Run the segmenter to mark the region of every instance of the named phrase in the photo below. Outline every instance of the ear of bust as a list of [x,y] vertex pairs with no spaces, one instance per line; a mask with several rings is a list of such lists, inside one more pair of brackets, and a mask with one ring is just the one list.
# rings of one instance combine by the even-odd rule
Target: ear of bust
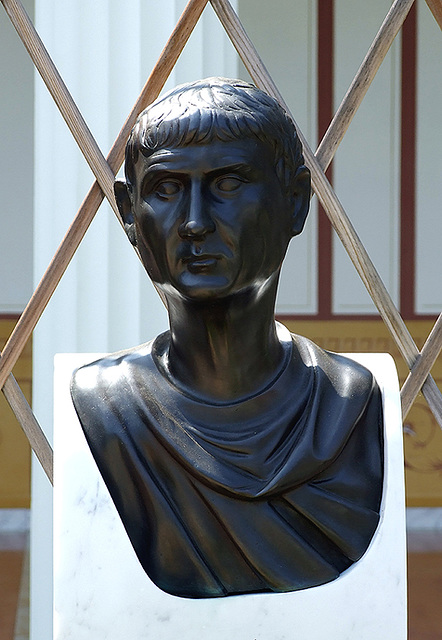
[[123,222],[125,231],[132,245],[136,246],[136,237],[134,220],[130,198],[126,182],[120,181],[115,181],[114,186],[114,192],[118,209]]
[[292,232],[293,236],[300,234],[303,229],[307,216],[309,210],[311,186],[310,172],[308,168],[303,166],[298,169],[295,177],[293,193],[294,205],[292,224]]

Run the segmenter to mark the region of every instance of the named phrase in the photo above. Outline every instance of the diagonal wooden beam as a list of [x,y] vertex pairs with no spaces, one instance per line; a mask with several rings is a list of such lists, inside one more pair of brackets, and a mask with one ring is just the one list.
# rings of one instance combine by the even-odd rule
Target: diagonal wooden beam
[[[103,199],[103,195],[97,181],[92,186],[34,293],[5,345],[0,362],[0,389],[4,384],[43,312],[96,213]],[[107,158],[107,162],[113,173],[117,173],[123,161],[125,145],[131,130],[140,112],[158,96],[209,0],[189,0],[178,22],[119,134]]]
[[41,464],[51,484],[53,484],[53,451],[35,416],[19,386],[15,379],[11,374],[6,381],[3,390],[4,395],[14,412],[37,458]]
[[426,0],[427,4],[430,9],[440,28],[442,29],[442,0]]
[[[319,163],[298,126],[296,125],[299,137],[303,146],[306,163],[309,167],[312,175],[312,186],[342,243],[395,341],[410,370],[419,355],[419,351],[401,316],[396,308],[377,271],[325,175]],[[228,0],[211,0],[212,5],[237,51],[255,83],[277,99],[290,114],[289,110],[249,37]],[[437,420],[442,428],[442,395],[430,375],[423,387],[423,392]]]
[[438,318],[411,370],[401,390],[402,413],[404,420],[408,413],[416,397],[425,381],[441,351],[442,347],[442,312]]

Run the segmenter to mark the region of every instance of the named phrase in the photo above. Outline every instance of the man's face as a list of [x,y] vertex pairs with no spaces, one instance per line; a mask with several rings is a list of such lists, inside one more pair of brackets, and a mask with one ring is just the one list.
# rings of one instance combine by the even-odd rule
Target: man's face
[[144,265],[153,281],[167,292],[177,292],[186,298],[197,299],[220,298],[253,287],[261,287],[279,269],[292,233],[291,228],[293,211],[289,198],[284,194],[275,170],[273,156],[266,143],[251,139],[224,142],[219,141],[176,148],[164,148],[147,157],[140,155],[135,168],[135,181],[132,197],[132,212],[135,226],[136,240]]

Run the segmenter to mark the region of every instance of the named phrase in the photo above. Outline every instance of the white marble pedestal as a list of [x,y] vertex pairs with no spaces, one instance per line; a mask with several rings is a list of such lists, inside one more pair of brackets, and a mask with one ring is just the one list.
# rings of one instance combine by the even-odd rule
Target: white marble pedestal
[[55,617],[54,640],[349,640],[406,640],[406,576],[404,483],[400,405],[396,371],[391,357],[383,354],[359,354],[352,357],[372,369],[383,392],[385,423],[385,484],[380,525],[368,550],[362,559],[334,582],[318,587],[287,594],[262,594],[198,600],[183,599],[164,593],[151,582],[140,566],[87,446],[70,400],[69,379],[74,368],[95,358],[90,354],[56,356],[55,377],[55,418],[54,583]]

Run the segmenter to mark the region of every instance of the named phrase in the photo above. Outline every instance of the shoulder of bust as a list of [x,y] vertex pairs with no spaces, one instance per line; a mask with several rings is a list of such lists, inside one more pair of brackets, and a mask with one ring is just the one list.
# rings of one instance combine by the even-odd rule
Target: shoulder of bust
[[82,366],[75,370],[71,379],[71,393],[76,395],[96,390],[101,387],[106,387],[113,384],[122,377],[124,370],[142,360],[150,357],[152,341],[145,344],[110,354]]
[[350,392],[354,399],[357,396],[365,397],[373,391],[377,384],[371,371],[363,365],[349,357],[323,349],[306,338],[298,336],[294,336],[297,345],[303,359],[310,361],[310,366],[314,366],[318,370],[325,375],[328,380],[340,395],[348,395]]

